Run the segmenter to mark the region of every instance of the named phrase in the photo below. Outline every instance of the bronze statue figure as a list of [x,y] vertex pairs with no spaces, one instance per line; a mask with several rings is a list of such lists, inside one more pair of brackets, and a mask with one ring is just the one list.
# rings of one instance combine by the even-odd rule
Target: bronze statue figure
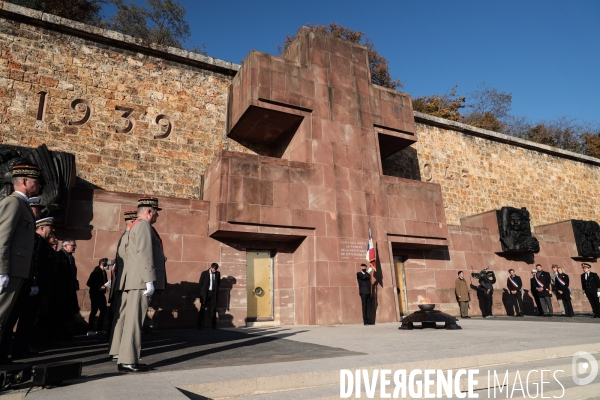
[[595,221],[571,220],[578,254],[581,257],[592,258],[596,258],[600,257],[600,225]]
[[531,233],[530,222],[530,215],[526,208],[503,207],[497,212],[500,237],[503,252],[516,253],[530,252],[537,253],[540,251],[539,242]]

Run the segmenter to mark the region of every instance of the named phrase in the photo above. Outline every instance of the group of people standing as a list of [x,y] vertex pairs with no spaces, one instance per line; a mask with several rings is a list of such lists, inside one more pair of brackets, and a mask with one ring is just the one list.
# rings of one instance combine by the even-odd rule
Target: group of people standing
[[[570,279],[563,268],[557,265],[552,265],[552,273],[544,271],[541,264],[536,264],[535,269],[531,269],[530,292],[535,302],[539,316],[550,317],[554,315],[551,296],[555,295],[561,310],[561,315],[568,317],[574,317],[574,313],[571,301],[572,297],[572,290],[570,286]],[[583,272],[581,276],[581,283],[584,294],[590,303],[595,318],[600,318],[600,277],[595,273],[590,271],[592,266],[587,263],[582,263]],[[510,269],[506,287],[511,299],[510,306],[516,317],[524,317],[523,298],[523,284],[521,278],[517,276],[514,269]],[[469,318],[468,311],[470,297],[468,284],[465,280],[463,271],[459,271],[455,284],[455,292],[460,310],[461,318]],[[480,279],[478,290],[483,296],[483,316],[487,318],[493,318],[491,309],[492,305],[493,287],[490,283],[487,287]]]
[[[79,285],[77,279],[77,268],[72,254],[76,251],[76,240],[64,239],[60,251],[54,231],[54,221],[52,217],[43,218],[43,208],[38,197],[41,191],[41,171],[37,166],[27,162],[22,162],[13,166],[11,180],[15,191],[0,201],[0,364],[10,364],[14,359],[30,356],[31,347],[44,347],[55,340],[71,337],[74,333],[78,311],[77,292]],[[17,328],[13,338],[13,331],[16,324]]]

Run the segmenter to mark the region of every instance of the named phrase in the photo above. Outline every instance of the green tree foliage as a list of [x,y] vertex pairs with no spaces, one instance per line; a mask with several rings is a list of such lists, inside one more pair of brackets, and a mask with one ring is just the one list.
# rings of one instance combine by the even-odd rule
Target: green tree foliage
[[65,18],[93,25],[100,23],[101,19],[100,15],[101,7],[105,0],[6,0],[7,2],[47,13],[56,15]]
[[424,96],[412,100],[414,111],[425,113],[434,116],[454,121],[458,121],[462,116],[460,112],[460,109],[465,107],[466,98],[457,96],[457,91],[458,85],[455,85],[451,90],[443,95],[436,95]]
[[[186,10],[177,0],[146,0],[142,6],[132,2],[126,3],[122,0],[108,0],[117,7],[116,14],[108,19],[106,26],[108,28],[143,40],[146,44],[153,43],[160,45],[183,48],[183,42],[189,41],[190,35],[190,27],[185,18]],[[193,50],[204,52],[197,48]]]
[[[371,75],[371,79],[372,83],[388,88],[397,89],[403,87],[403,83],[398,79],[393,79],[390,74],[387,58],[378,53],[373,42],[362,32],[353,30],[336,23],[331,23],[326,26],[322,25],[308,24],[308,27],[318,32],[357,44],[361,44],[367,47],[369,64]],[[287,35],[284,39],[283,44],[277,46],[279,54],[283,54],[294,39],[296,35]]]

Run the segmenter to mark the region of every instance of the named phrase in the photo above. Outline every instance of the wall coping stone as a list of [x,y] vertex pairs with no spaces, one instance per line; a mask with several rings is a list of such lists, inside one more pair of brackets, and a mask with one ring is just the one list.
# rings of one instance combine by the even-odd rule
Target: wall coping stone
[[234,76],[240,68],[240,65],[200,54],[173,47],[157,45],[153,43],[148,44],[141,40],[121,33],[71,20],[54,15],[23,7],[0,0],[0,17],[27,23],[60,32],[124,49],[144,53],[164,59],[224,74],[230,76]]
[[475,127],[465,124],[433,116],[423,113],[414,111],[415,123],[437,126],[470,135],[480,137],[488,140],[495,141],[551,155],[584,163],[600,166],[600,159],[569,151],[519,138],[496,132]]

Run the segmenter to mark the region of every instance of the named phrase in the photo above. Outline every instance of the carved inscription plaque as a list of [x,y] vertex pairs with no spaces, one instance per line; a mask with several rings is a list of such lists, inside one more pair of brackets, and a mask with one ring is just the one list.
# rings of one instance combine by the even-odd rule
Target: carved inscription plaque
[[366,261],[366,255],[367,241],[342,240],[339,247],[340,249],[340,260],[357,261]]

